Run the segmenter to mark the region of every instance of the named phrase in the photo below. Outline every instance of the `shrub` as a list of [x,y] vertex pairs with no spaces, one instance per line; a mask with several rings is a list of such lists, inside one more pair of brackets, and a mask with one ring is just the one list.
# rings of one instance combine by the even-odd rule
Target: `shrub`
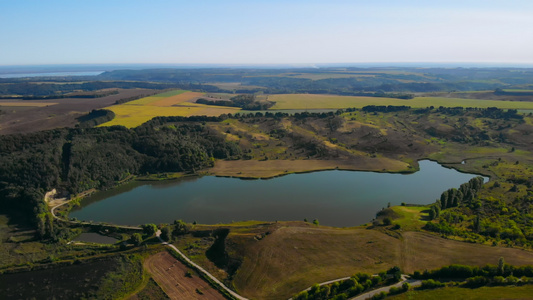
[[467,278],[465,285],[465,286],[470,287],[478,287],[486,285],[488,283],[488,279],[486,277],[480,276],[477,276],[473,277]]
[[438,281],[436,281],[432,279],[430,279],[422,281],[421,288],[422,289],[433,289],[443,287],[445,286],[445,284]]
[[371,299],[374,300],[378,300],[385,299],[387,295],[387,293],[385,292],[381,292],[379,293],[374,295]]

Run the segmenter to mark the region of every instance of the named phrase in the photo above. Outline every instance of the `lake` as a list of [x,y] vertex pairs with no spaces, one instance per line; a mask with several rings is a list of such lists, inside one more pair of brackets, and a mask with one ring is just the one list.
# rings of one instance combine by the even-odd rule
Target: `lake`
[[359,225],[369,222],[375,217],[376,212],[388,204],[399,205],[403,202],[411,204],[430,204],[440,197],[441,193],[450,188],[457,187],[478,175],[462,173],[455,170],[446,168],[433,161],[424,160],[419,162],[421,171],[411,174],[396,174],[338,170],[289,175],[265,180],[247,180],[209,176],[189,178],[177,181],[155,182],[133,182],[108,191],[99,192],[83,200],[81,207],[72,211],[69,216],[85,221],[106,222],[124,225],[135,225],[149,223],[170,223],[177,219],[205,224],[228,223],[233,221],[256,220],[264,221],[309,220],[318,219],[321,225],[344,227]]

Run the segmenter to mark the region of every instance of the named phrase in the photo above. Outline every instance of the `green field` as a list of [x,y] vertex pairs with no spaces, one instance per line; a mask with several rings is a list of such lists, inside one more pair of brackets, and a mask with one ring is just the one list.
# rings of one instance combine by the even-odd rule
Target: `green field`
[[277,103],[270,109],[336,109],[353,107],[357,108],[361,108],[368,105],[403,105],[410,106],[414,108],[423,108],[431,106],[440,107],[438,106],[451,107],[475,107],[479,108],[496,107],[506,109],[533,109],[533,102],[485,100],[456,98],[436,97],[418,97],[408,100],[389,98],[328,95],[306,94],[281,94],[279,95],[273,95],[269,96],[269,100]]
[[474,289],[454,287],[420,291],[410,291],[404,294],[385,298],[387,299],[402,300],[413,299],[444,300],[448,299],[453,300],[458,299],[469,300],[480,299],[478,300],[495,299],[533,299],[533,285],[523,285],[525,286],[493,287],[483,287]]
[[157,101],[161,100],[161,99],[189,92],[190,91],[184,90],[173,90],[171,91],[170,91],[158,94],[132,101],[124,103],[123,105],[144,105]]
[[419,230],[427,223],[423,220],[428,217],[428,207],[424,206],[393,206],[392,209],[400,218],[396,220],[393,220],[393,223],[400,225],[402,229],[407,230]]
[[505,89],[502,91],[507,92],[516,92],[514,93],[518,92],[529,93],[533,92],[533,90],[523,89]]

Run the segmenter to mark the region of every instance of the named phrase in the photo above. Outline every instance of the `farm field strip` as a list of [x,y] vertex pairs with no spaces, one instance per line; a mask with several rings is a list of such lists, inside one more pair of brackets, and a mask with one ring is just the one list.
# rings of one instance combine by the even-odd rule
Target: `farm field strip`
[[14,102],[12,101],[8,102],[4,102],[0,101],[0,107],[4,106],[7,107],[44,107],[58,104],[59,103],[43,102],[36,102],[24,100]]
[[153,95],[136,100],[128,102],[120,105],[145,105],[162,100],[168,98],[176,96],[189,92],[190,91],[182,90],[172,90],[174,91],[170,91]]
[[[144,264],[145,267],[152,276],[154,280],[158,283],[166,294],[172,299],[226,299],[220,293],[199,277],[191,270],[169,254],[169,253],[165,251],[156,254],[147,259]],[[191,272],[192,276],[187,278],[186,274],[187,272]]]
[[211,106],[189,103],[185,106],[162,107],[156,106],[144,106],[122,105],[107,107],[106,109],[113,111],[116,115],[114,119],[98,126],[106,126],[121,125],[130,128],[136,127],[157,116],[189,116],[196,115],[217,116],[221,114],[236,113],[241,110],[237,108]]
[[117,106],[112,106],[107,108],[115,113],[115,118],[109,122],[99,125],[102,126],[106,126],[121,125],[130,128],[138,126],[156,116],[187,116],[192,115],[201,110],[200,108],[182,107],[168,107],[146,106],[121,105]]
[[160,100],[153,102],[152,102],[147,105],[156,106],[160,106],[165,107],[172,106],[176,104],[189,101],[202,96],[205,93],[193,92],[186,92],[180,94],[164,98]]
[[138,126],[147,121],[158,116],[189,116],[196,115],[217,116],[221,114],[236,113],[240,108],[213,106],[199,104],[191,102],[186,102],[204,95],[204,93],[193,92],[182,90],[177,90],[163,93],[147,97],[122,104],[110,106],[106,108],[115,113],[116,118],[99,126],[106,126],[121,125],[130,128]]
[[350,96],[327,95],[307,94],[282,94],[278,95],[270,95],[268,99],[277,103],[271,109],[275,110],[280,109],[336,109],[352,107],[359,108],[369,105],[403,105],[410,106],[414,108],[424,108],[429,106],[462,107],[475,107],[480,108],[495,107],[509,109],[533,109],[533,102],[488,100],[438,97],[416,97],[409,100],[389,98]]

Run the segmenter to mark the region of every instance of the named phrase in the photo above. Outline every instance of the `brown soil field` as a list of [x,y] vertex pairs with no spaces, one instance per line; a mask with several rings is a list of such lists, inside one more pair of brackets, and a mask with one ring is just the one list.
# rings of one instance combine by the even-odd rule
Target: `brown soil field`
[[401,161],[383,157],[379,158],[374,158],[362,156],[349,160],[272,160],[266,161],[250,160],[228,161],[217,161],[214,167],[209,170],[210,173],[218,176],[239,177],[264,178],[269,178],[294,173],[299,173],[315,171],[336,169],[345,170],[372,171],[382,171],[386,169],[390,172],[408,171],[408,164]]
[[42,103],[44,102],[26,101],[21,100],[15,101],[4,101],[0,100],[0,108],[2,107],[6,108],[7,106],[8,110],[11,107],[43,107],[48,106],[55,105],[58,103],[48,102]]
[[421,232],[406,232],[401,234],[391,231],[383,231],[360,228],[342,229],[299,225],[284,226],[280,224],[278,228],[260,240],[242,235],[229,233],[227,244],[240,244],[239,253],[243,253],[242,264],[234,276],[233,282],[238,292],[247,297],[255,299],[285,299],[316,283],[349,276],[358,272],[373,273],[384,271],[393,266],[400,266],[405,273],[421,270],[437,268],[454,263],[474,265],[497,264],[499,257],[504,257],[506,262],[515,265],[533,264],[533,252],[517,249],[467,243],[444,239],[432,234]]
[[196,92],[186,92],[181,94],[165,98],[162,99],[151,103],[146,104],[146,105],[155,106],[159,106],[164,107],[171,106],[184,102],[189,102],[195,99],[204,95],[204,93]]
[[154,91],[146,89],[119,89],[119,94],[98,98],[68,98],[60,99],[40,100],[37,102],[30,100],[9,101],[10,104],[15,104],[18,106],[27,105],[34,103],[40,105],[30,108],[18,109],[5,107],[1,107],[3,114],[0,114],[0,134],[25,133],[64,127],[73,127],[79,122],[75,119],[95,109],[100,109],[112,105],[118,100],[151,93]]
[[113,258],[109,259],[103,259],[66,266],[61,266],[48,269],[36,270],[0,275],[0,299],[85,299],[89,298],[91,291],[94,291],[106,273],[114,270],[117,266],[117,261]]
[[[172,299],[226,299],[221,294],[202,279],[193,271],[173,257],[169,253],[165,251],[154,255],[145,260],[144,266],[167,295]],[[189,271],[194,274],[191,278],[184,275]],[[202,294],[198,293],[197,290],[201,292]]]

